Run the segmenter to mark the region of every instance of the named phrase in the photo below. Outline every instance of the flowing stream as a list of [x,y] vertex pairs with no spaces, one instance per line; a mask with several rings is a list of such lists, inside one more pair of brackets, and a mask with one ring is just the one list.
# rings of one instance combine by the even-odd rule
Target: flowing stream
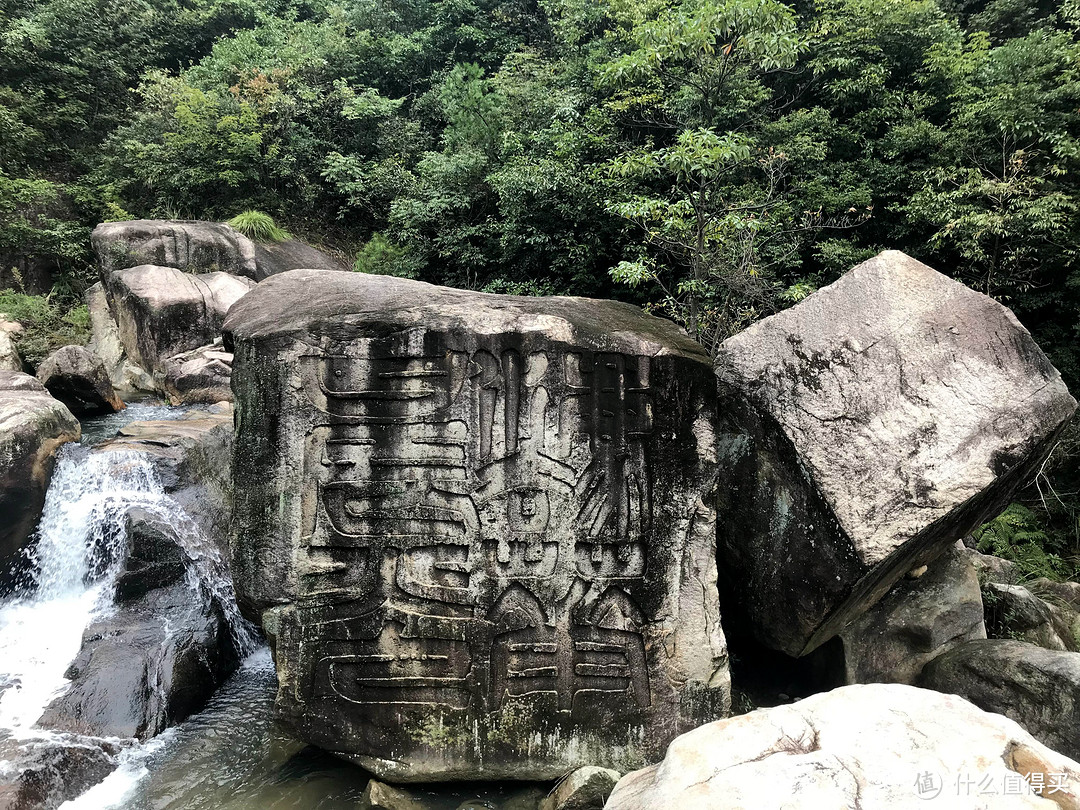
[[[66,670],[79,651],[84,630],[92,621],[112,611],[115,579],[122,568],[126,546],[124,514],[138,505],[174,528],[192,562],[187,581],[199,599],[209,592],[224,608],[246,660],[221,688],[202,712],[142,745],[128,745],[120,754],[120,766],[102,782],[60,807],[66,810],[355,810],[369,778],[361,769],[288,738],[275,727],[272,717],[276,678],[268,649],[257,646],[255,633],[239,616],[225,566],[214,544],[198,536],[197,527],[163,489],[149,457],[133,451],[91,451],[91,446],[113,436],[123,425],[136,420],[177,418],[190,409],[134,404],[123,412],[83,423],[83,443],[62,448],[48,494],[31,560],[32,578],[13,596],[0,602],[0,740],[47,740],[54,732],[34,726],[46,707],[67,688]],[[433,810],[533,810],[546,791],[534,785],[482,784],[415,789],[412,794]]]

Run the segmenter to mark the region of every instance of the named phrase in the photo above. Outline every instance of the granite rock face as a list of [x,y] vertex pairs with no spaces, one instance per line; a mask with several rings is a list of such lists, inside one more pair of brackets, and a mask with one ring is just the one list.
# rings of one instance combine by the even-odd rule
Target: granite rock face
[[930,563],[927,570],[916,578],[904,578],[893,587],[885,597],[841,632],[848,683],[897,683],[914,684],[926,663],[961,641],[987,638],[978,574],[969,556],[958,549],[953,549]]
[[0,370],[15,371],[22,371],[23,367],[22,362],[10,333],[0,329]]
[[604,806],[606,810],[775,810],[851,808],[858,810],[914,810],[938,806],[956,810],[1077,808],[1080,804],[1080,764],[1044,746],[1010,719],[982,711],[961,698],[898,684],[848,686],[810,697],[791,705],[760,710],[703,726],[675,740],[661,763],[623,776]]
[[255,243],[256,273],[253,278],[260,281],[270,276],[296,269],[312,269],[350,271],[350,269],[344,262],[302,241],[294,239],[288,239],[280,242]]
[[570,298],[529,298],[472,293],[382,276],[299,269],[270,277],[232,308],[226,322],[226,348],[233,348],[237,427],[233,474],[239,482],[232,526],[233,572],[241,604],[272,638],[279,675],[278,712],[296,736],[354,761],[389,781],[523,778],[554,779],[577,765],[596,764],[623,770],[657,759],[674,735],[728,711],[729,681],[715,586],[713,372],[707,356],[673,326],[625,304]]
[[152,374],[165,371],[165,361],[176,355],[211,343],[220,336],[224,318],[230,307],[255,285],[251,280],[219,272],[193,275],[172,268],[145,265],[114,272],[108,279],[108,293],[118,325],[120,338],[128,358]]
[[92,243],[105,280],[113,271],[141,265],[166,266],[195,273],[220,272],[256,278],[255,246],[250,239],[227,224],[203,221],[161,220],[136,220],[104,223],[97,226],[92,235]]
[[214,403],[232,400],[231,377],[233,354],[224,350],[219,339],[214,343],[179,354],[165,361],[164,371],[157,376],[159,385],[169,403],[175,405],[199,403]]
[[111,413],[124,409],[125,405],[114,389],[103,361],[89,349],[81,346],[69,345],[55,351],[38,366],[37,377],[51,394],[62,402],[77,416],[90,416]]
[[790,309],[762,321],[723,343],[718,356],[720,383],[720,567],[740,609],[763,643],[791,655],[805,654],[827,640],[876,601],[906,572],[930,561],[968,531],[1004,509],[1016,487],[1028,481],[1076,407],[1054,367],[1007,308],[897,251],[886,251]]
[[1080,653],[1050,650],[1022,641],[993,639],[967,642],[955,647],[926,666],[919,685],[964,697],[984,710],[1002,714],[1019,723],[1043,743],[1070,757],[1080,757]]
[[66,442],[78,440],[81,434],[80,425],[65,405],[51,396],[37,379],[22,372],[0,371],[0,586],[5,585],[4,578],[11,574],[12,563],[16,560],[37,526],[59,449]]

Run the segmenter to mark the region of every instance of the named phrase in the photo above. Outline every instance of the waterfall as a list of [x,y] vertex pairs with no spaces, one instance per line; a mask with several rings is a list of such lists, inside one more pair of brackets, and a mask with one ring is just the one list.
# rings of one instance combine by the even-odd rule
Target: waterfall
[[123,567],[127,547],[126,514],[132,507],[140,507],[172,529],[190,561],[187,579],[197,598],[216,600],[229,621],[238,647],[244,653],[256,647],[253,629],[239,616],[225,564],[215,545],[201,535],[196,524],[164,490],[148,455],[132,451],[93,451],[78,445],[68,445],[61,451],[39,524],[37,541],[30,554],[34,576],[15,596],[0,604],[0,737],[28,738],[49,733],[32,727],[49,703],[67,687],[65,672],[79,651],[84,630],[92,621],[112,608],[115,579]]

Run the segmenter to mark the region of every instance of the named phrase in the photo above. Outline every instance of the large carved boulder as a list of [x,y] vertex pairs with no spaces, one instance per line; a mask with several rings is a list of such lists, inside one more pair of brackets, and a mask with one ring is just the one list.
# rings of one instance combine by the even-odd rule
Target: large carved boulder
[[173,268],[144,265],[113,272],[108,279],[108,291],[118,326],[120,338],[128,358],[151,373],[164,372],[166,360],[179,354],[214,342],[220,335],[225,315],[230,307],[255,285],[250,279],[219,272],[192,275]]
[[233,308],[226,321],[226,347],[233,345],[237,427],[233,477],[239,482],[233,519],[233,570],[241,602],[273,640],[280,684],[276,708],[296,736],[339,754],[392,781],[556,777],[583,763],[625,770],[658,758],[674,735],[729,709],[729,679],[715,586],[713,374],[708,357],[672,325],[624,304],[583,299],[484,295],[381,276],[300,269],[268,278]]
[[1048,748],[1008,718],[982,711],[961,698],[903,685],[853,685],[812,696],[791,705],[760,710],[703,726],[675,740],[661,763],[623,776],[604,806],[606,810],[716,810],[722,808],[763,810],[814,809],[899,810],[940,807],[952,810],[1049,810],[1080,807],[1080,764]]
[[897,251],[886,251],[790,309],[766,319],[723,343],[719,352],[721,497],[719,524],[721,567],[740,611],[763,643],[794,656],[811,651],[876,602],[903,574],[935,558],[968,531],[1002,510],[1017,487],[1031,479],[1077,405],[1051,364],[1007,308]]
[[52,397],[37,379],[27,374],[13,371],[0,371],[0,588],[7,583],[12,573],[12,566],[37,526],[55,463],[57,451],[64,442],[79,440],[81,432],[80,425],[65,405]]
[[37,377],[51,394],[62,402],[77,416],[90,416],[111,413],[124,409],[125,405],[114,389],[103,361],[89,349],[81,346],[69,345],[57,350],[47,357],[38,368]]
[[141,265],[165,266],[196,273],[219,271],[251,278],[256,278],[255,246],[250,239],[226,224],[205,221],[163,220],[136,220],[99,224],[92,233],[92,243],[100,264],[103,278],[107,280],[113,271]]

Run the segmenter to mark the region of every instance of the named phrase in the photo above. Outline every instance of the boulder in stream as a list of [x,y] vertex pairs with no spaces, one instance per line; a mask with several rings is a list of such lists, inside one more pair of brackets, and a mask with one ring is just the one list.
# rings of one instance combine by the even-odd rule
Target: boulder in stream
[[232,400],[231,379],[233,354],[224,350],[219,339],[214,343],[191,350],[170,358],[163,363],[163,373],[158,375],[159,385],[169,403],[175,405],[201,403],[213,403]]
[[14,574],[13,567],[34,531],[39,520],[58,451],[62,444],[79,439],[81,431],[79,423],[64,404],[52,397],[37,379],[25,373],[0,370],[0,517],[0,588],[9,584]]
[[237,647],[224,611],[213,595],[182,580],[119,604],[116,610],[92,622],[84,633],[82,648],[66,674],[73,684],[47,707],[39,722],[41,727],[106,737],[148,739],[202,708],[213,692],[236,667],[239,661]]
[[238,597],[251,617],[259,619],[274,645],[280,685],[276,709],[295,735],[397,782],[478,779],[553,779],[585,763],[627,769],[658,758],[676,734],[729,711],[729,678],[715,582],[714,377],[709,357],[673,325],[623,303],[572,298],[533,298],[480,294],[389,277],[298,269],[268,278],[232,308],[226,322],[226,346],[235,349],[233,381],[238,419],[233,473],[238,483],[231,544]]
[[49,355],[38,367],[37,377],[51,394],[66,405],[75,416],[92,416],[115,412],[123,409],[125,405],[114,389],[103,361],[89,349],[81,346],[70,345],[61,348]]
[[962,536],[1003,509],[1017,488],[1031,479],[1077,406],[1056,370],[1007,308],[901,253],[887,250],[789,309],[760,322],[721,344],[717,360],[720,383],[720,569],[733,606],[763,644],[797,657],[815,649],[881,598],[904,574],[936,558]]
[[980,710],[962,698],[898,684],[849,686],[809,697],[792,705],[763,709],[706,725],[674,740],[661,763],[623,776],[605,806],[605,810],[667,810],[785,810],[789,808],[855,808],[859,810],[911,810],[939,806],[954,810],[1075,808],[1080,806],[1080,764],[1046,747],[1010,719]]
[[54,810],[66,802],[77,797],[109,775],[118,765],[119,746],[113,741],[67,734],[69,735],[51,735],[38,739],[23,741],[8,740],[0,742],[0,810]]

